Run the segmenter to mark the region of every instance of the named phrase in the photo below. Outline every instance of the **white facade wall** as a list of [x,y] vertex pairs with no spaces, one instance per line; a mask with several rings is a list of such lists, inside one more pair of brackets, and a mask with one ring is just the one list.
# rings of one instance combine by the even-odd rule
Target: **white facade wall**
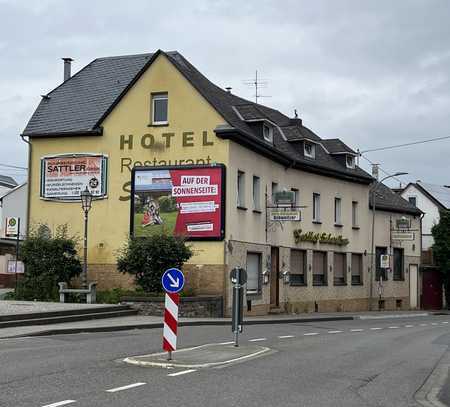
[[17,187],[2,198],[1,203],[2,210],[0,214],[1,225],[0,230],[0,237],[5,237],[5,221],[7,217],[20,217],[20,233],[21,237],[25,236],[26,232],[27,218],[27,185],[26,183]]

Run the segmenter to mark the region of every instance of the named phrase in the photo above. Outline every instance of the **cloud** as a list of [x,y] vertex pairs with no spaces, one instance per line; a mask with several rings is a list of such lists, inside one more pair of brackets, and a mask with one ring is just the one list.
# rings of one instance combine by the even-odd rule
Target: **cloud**
[[[159,48],[180,51],[209,78],[220,86],[231,86],[236,94],[251,99],[254,91],[242,83],[257,71],[269,82],[262,92],[270,97],[261,101],[291,116],[296,108],[307,126],[325,138],[340,137],[348,144],[361,150],[435,137],[450,135],[450,43],[450,25],[447,21],[450,5],[446,0],[395,2],[385,0],[379,1],[215,1],[118,2],[102,1],[33,1],[21,2],[0,0],[2,23],[0,27],[1,76],[0,115],[0,162],[23,165],[26,161],[26,149],[18,137],[39,101],[39,95],[47,92],[60,83],[62,75],[62,56],[74,57],[76,70],[98,56],[151,52]],[[434,183],[449,184],[446,157],[450,151],[450,140],[408,148],[366,154],[368,158],[381,164],[390,171],[407,171],[412,174],[404,180],[419,178]]]

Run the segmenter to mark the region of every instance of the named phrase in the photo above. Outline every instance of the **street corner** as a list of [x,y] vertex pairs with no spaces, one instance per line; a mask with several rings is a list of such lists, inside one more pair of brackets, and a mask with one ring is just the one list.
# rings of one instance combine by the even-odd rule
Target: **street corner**
[[267,347],[251,344],[247,344],[236,347],[233,342],[225,342],[227,343],[208,344],[179,350],[172,352],[172,359],[168,360],[166,352],[163,352],[139,356],[133,356],[123,359],[123,362],[133,365],[143,367],[178,368],[196,369],[222,367],[229,365],[243,362],[270,354],[273,350]]

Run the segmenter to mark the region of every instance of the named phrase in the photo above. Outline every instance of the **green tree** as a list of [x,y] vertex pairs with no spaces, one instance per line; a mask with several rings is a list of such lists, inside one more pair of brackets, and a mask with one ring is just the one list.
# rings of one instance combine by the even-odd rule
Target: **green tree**
[[163,234],[156,234],[148,237],[130,238],[124,248],[118,252],[117,260],[118,270],[123,273],[134,275],[136,284],[142,288],[146,293],[157,293],[162,291],[161,282],[161,277],[165,270],[172,267],[181,268],[186,261],[192,256],[192,252],[189,246],[187,246],[184,238],[178,236],[174,236]]
[[16,295],[16,299],[27,300],[54,301],[58,299],[58,282],[68,282],[73,278],[79,275],[82,270],[81,263],[77,255],[77,242],[76,238],[68,236],[68,230],[66,225],[59,226],[56,230],[55,234],[52,236],[49,228],[45,225],[39,225],[36,229],[31,231],[28,236],[22,243],[20,247],[19,258],[25,263],[25,273],[22,279],[18,283]]
[[443,275],[444,286],[447,308],[450,309],[450,210],[442,210],[440,213],[440,222],[432,227],[432,234],[434,239],[434,243],[432,247],[433,257],[436,263]]

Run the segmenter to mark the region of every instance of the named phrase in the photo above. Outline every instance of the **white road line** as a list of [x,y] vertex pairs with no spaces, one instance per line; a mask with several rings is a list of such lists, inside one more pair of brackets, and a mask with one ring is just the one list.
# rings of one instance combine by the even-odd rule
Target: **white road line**
[[308,333],[302,334],[305,336],[314,336],[320,334],[316,332],[310,332],[312,333]]
[[443,324],[448,324],[449,322],[448,321],[444,321],[444,322],[441,323]]
[[255,339],[250,339],[249,342],[254,342],[265,341],[268,339],[266,338],[253,338]]
[[435,326],[436,325],[438,324],[436,323],[431,323],[431,325]]
[[166,376],[173,377],[178,376],[194,372],[197,370],[194,369],[190,369],[186,370],[174,373],[169,374]]
[[396,326],[389,326],[388,329],[397,329],[400,327]]
[[408,328],[414,327],[414,325],[406,325],[403,327]]
[[364,329],[350,329],[350,332],[360,332],[364,331]]
[[75,400],[66,400],[58,402],[57,402],[43,406],[41,407],[56,407],[65,405],[69,404],[74,403],[77,401]]
[[218,343],[221,345],[226,345],[233,344],[236,342],[232,341],[228,341],[230,342],[226,342]]
[[128,385],[116,388],[105,390],[108,392],[112,393],[129,389],[145,385],[147,384],[143,382],[137,382],[139,383],[135,383]]
[[293,335],[281,335],[283,336],[278,336],[279,339],[292,338],[295,336]]
[[341,333],[344,331],[340,330],[332,330],[327,332],[330,334],[334,334]]
[[422,323],[422,324],[419,325],[421,326],[427,326],[427,324],[426,323]]
[[381,330],[384,328],[378,327],[374,327],[370,328],[370,330]]

